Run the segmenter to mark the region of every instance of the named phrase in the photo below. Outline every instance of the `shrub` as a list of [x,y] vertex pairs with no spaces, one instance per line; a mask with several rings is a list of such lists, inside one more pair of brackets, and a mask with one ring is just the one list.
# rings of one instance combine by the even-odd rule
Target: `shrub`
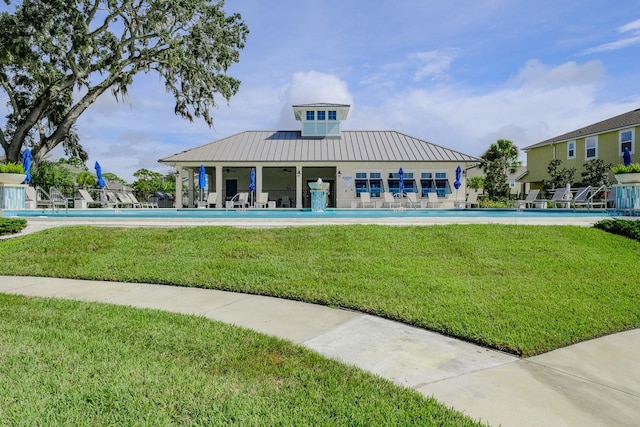
[[16,163],[10,163],[12,162],[5,164],[0,164],[0,173],[9,173],[20,174],[24,174],[24,169],[22,164]]
[[20,232],[26,227],[27,223],[26,219],[20,218],[0,218],[0,235],[15,234]]
[[628,167],[623,164],[616,165],[611,168],[611,171],[615,174],[636,173],[640,173],[640,164],[638,163],[631,163]]
[[608,219],[597,222],[594,226],[595,228],[614,234],[623,236],[635,240],[640,241],[640,221],[634,220]]

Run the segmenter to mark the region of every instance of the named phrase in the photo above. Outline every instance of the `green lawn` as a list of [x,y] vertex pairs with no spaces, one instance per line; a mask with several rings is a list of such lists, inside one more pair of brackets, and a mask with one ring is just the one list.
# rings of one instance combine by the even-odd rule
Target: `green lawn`
[[638,242],[591,228],[564,226],[449,225],[422,227],[354,226],[325,226],[272,229],[238,229],[225,227],[146,229],[74,227],[61,228],[0,242],[0,274],[31,275],[170,284],[249,292],[349,308],[390,318],[524,356],[536,354],[598,336],[640,326],[640,246]]
[[327,359],[288,342],[198,317],[115,306],[4,295],[0,296],[0,426],[224,426],[331,425],[354,426],[390,425],[403,426],[474,426],[478,424],[432,399],[359,370]]

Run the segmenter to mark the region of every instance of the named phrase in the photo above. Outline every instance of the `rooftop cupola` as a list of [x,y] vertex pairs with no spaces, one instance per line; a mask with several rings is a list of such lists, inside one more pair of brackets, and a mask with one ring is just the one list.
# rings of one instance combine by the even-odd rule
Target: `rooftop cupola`
[[340,136],[340,123],[347,118],[350,109],[350,105],[342,104],[316,103],[312,104],[292,105],[296,120],[302,122],[302,136],[309,137]]

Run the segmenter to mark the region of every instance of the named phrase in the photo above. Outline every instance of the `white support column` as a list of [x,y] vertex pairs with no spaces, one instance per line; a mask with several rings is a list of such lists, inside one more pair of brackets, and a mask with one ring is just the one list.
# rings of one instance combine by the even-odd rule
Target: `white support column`
[[191,208],[195,207],[194,202],[194,169],[189,169],[188,172],[188,207]]
[[183,203],[182,194],[182,180],[183,174],[182,176],[183,169],[179,167],[177,167],[177,171],[175,179],[176,180],[175,185],[176,192],[174,202],[175,200],[175,207],[178,208],[183,208],[182,201]]
[[296,166],[296,207],[297,209],[301,209],[303,208],[302,197],[302,167],[300,166]]
[[223,170],[222,165],[216,165],[215,170],[215,190],[217,194],[218,200],[218,204],[217,202],[216,208],[224,208],[223,187]]
[[256,196],[262,192],[263,192],[263,167],[261,166],[257,166],[255,167],[256,171]]

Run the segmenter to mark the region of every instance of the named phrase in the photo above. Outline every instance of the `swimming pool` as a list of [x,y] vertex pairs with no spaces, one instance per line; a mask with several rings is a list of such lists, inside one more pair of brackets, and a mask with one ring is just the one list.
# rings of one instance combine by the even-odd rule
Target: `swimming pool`
[[101,209],[62,209],[54,211],[50,209],[8,210],[1,211],[1,216],[6,217],[39,218],[95,218],[150,219],[254,219],[258,220],[277,219],[336,219],[429,218],[580,218],[594,218],[608,216],[614,213],[600,210],[546,209],[529,209],[518,211],[514,209],[406,209],[402,210],[384,209],[329,209],[324,212],[314,212],[308,209],[250,209],[244,210],[206,209]]

